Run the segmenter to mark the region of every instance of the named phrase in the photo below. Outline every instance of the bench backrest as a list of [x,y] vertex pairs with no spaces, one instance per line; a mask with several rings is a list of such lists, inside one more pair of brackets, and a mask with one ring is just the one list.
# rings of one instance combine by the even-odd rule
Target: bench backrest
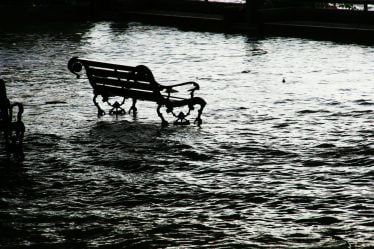
[[90,83],[94,90],[99,94],[105,94],[110,89],[112,93],[117,90],[118,94],[123,96],[124,95],[141,99],[157,101],[162,101],[163,98],[160,92],[162,86],[156,82],[150,69],[142,65],[134,67],[122,65],[94,61],[73,57],[69,62],[68,66],[69,70],[78,76],[83,66]]

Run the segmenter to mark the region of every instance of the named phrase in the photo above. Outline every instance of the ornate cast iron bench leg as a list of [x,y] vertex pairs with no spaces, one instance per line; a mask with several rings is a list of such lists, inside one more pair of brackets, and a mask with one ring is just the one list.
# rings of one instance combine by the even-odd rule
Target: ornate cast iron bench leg
[[189,120],[186,119],[186,118],[189,114],[190,110],[187,114],[185,114],[182,112],[180,112],[177,116],[176,114],[177,120],[174,121],[174,125],[188,125],[190,124]]
[[137,113],[137,110],[136,105],[137,99],[134,99],[133,97],[132,101],[132,105],[129,110],[128,112],[130,115],[131,111],[133,113],[133,117],[136,117]]
[[125,98],[121,104],[118,102],[116,100],[114,104],[109,104],[111,103],[107,102],[112,108],[109,112],[110,116],[111,115],[115,114],[116,116],[126,114],[126,112],[121,106],[124,104],[125,100]]
[[3,127],[4,129],[5,144],[8,155],[14,154],[14,155],[19,157],[22,158],[24,157],[23,150],[23,140],[25,131],[25,127],[23,122],[22,121],[22,115],[24,111],[23,106],[22,104],[18,103],[14,103],[10,105],[9,110],[9,116],[12,117],[13,115],[13,107],[18,106],[17,120],[15,121],[8,120],[10,121]]
[[98,96],[96,93],[93,98],[94,105],[97,107],[98,111],[98,117],[105,115],[105,111],[100,107],[96,100]]
[[170,111],[173,115],[173,116],[177,118],[174,122],[175,125],[188,125],[191,123],[185,118],[188,117],[190,115],[191,111],[195,109],[194,106],[195,104],[200,105],[200,109],[198,110],[198,114],[194,122],[194,124],[195,124],[199,127],[201,126],[202,122],[201,116],[204,108],[205,108],[206,104],[206,103],[203,99],[198,97],[193,97],[195,98],[190,99],[186,105],[187,105],[189,109],[187,113],[186,114],[182,112],[180,112],[177,116],[173,111],[173,107],[171,106],[169,106],[167,112],[169,113]]
[[6,135],[7,137],[6,142],[6,146],[8,153],[22,154],[23,154],[23,141],[25,129],[23,122],[18,122],[12,124],[9,131]]
[[162,106],[162,104],[158,104],[157,111],[158,116],[161,118],[162,122],[161,126],[162,125],[164,127],[168,126],[168,123],[163,116],[160,110]]
[[201,116],[204,108],[205,108],[206,104],[205,100],[201,99],[203,98],[195,97],[193,102],[194,104],[192,105],[197,104],[201,105],[200,106],[200,109],[198,111],[198,115],[194,122],[194,124],[195,124],[199,127],[201,126],[202,122]]

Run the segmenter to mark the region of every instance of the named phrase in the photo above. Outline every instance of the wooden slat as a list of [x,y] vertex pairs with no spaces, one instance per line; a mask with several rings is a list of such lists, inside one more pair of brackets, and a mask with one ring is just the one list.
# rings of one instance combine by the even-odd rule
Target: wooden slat
[[125,80],[121,80],[109,78],[91,77],[90,80],[93,81],[95,85],[99,85],[97,84],[103,85],[119,87],[120,88],[137,89],[149,91],[153,91],[154,87],[150,84],[148,83],[129,81]]
[[110,68],[127,71],[133,71],[134,69],[134,67],[117,64],[108,63],[95,61],[88,60],[79,58],[79,62],[80,61],[85,65],[89,67],[97,67],[106,68]]
[[[168,96],[164,95],[160,95],[158,96],[152,92],[148,91],[133,90],[133,89],[120,88],[109,86],[105,86],[99,85],[95,87],[97,88],[96,89],[99,94],[103,94],[108,96],[111,97],[116,96],[120,96],[142,100],[157,102],[159,96],[162,96],[166,101],[167,97]],[[175,103],[181,102],[181,103],[180,107],[184,105],[184,101],[188,101],[189,98],[171,97],[170,97],[169,101]]]
[[91,75],[99,77],[104,77],[120,79],[130,80],[147,83],[146,82],[150,83],[152,81],[146,75],[142,74],[135,74],[134,71],[128,71],[104,68],[90,67],[87,68],[87,73],[89,76]]
[[130,79],[134,79],[134,75],[133,71],[116,71],[115,69],[99,68],[91,68],[91,66],[88,70],[88,72],[91,76],[92,75],[100,77],[106,77],[121,78]]
[[111,96],[120,96],[142,100],[144,100],[156,102],[158,101],[157,97],[153,92],[147,91],[142,91],[129,89],[123,88],[119,88],[108,86],[102,86],[98,85],[97,87],[96,85],[96,91],[100,94],[106,95],[110,97]]

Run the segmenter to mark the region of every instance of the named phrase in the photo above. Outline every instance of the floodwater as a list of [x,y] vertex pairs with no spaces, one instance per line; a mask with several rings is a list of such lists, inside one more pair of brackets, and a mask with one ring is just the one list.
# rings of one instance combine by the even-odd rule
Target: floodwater
[[[236,34],[183,31],[176,28],[143,25],[139,23],[122,24],[107,22],[93,23],[68,23],[31,24],[1,28],[0,46],[0,74],[7,84],[9,99],[25,104],[24,122],[27,127],[24,147],[25,161],[19,161],[2,153],[0,159],[0,248],[374,248],[374,218],[374,47],[294,38],[254,38]],[[173,126],[161,128],[154,103],[138,102],[138,118],[128,116],[96,118],[97,111],[92,102],[92,91],[86,79],[78,79],[66,69],[72,55],[135,66],[141,64],[149,66],[160,84],[173,84],[185,81],[197,81],[202,89],[195,94],[207,100],[202,128]]]

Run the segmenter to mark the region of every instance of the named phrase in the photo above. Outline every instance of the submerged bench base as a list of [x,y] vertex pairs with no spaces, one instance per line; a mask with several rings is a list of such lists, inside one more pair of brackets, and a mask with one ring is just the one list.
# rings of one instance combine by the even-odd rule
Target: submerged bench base
[[[195,97],[189,100],[184,106],[188,106],[188,110],[187,113],[181,112],[177,115],[175,114],[174,109],[176,107],[183,107],[178,105],[174,106],[171,104],[158,104],[157,109],[157,113],[160,118],[162,122],[162,126],[168,126],[169,122],[165,119],[161,111],[162,107],[166,108],[166,113],[170,114],[177,119],[172,123],[175,125],[190,125],[190,121],[186,119],[191,113],[191,111],[195,109],[193,105],[200,105],[197,116],[194,122],[197,126],[201,126],[202,122],[201,115],[206,103],[202,98]],[[125,96],[121,102],[116,101],[112,103],[107,99],[103,97],[102,102],[106,104],[111,108],[108,113],[109,115],[113,115],[117,116],[121,115],[132,114],[135,118],[139,112],[136,106],[137,99],[132,99],[132,104],[128,111],[125,110],[124,107],[126,100]],[[98,110],[98,118],[107,114],[100,106],[97,99],[99,95],[94,95],[93,101]]]
[[[25,127],[22,121],[22,116],[24,109],[22,103],[11,103],[7,97],[5,83],[4,81],[0,79],[0,130],[3,132],[5,141],[5,147],[8,154],[13,154],[20,157],[23,157],[23,140],[25,131]],[[15,112],[14,108],[19,109]]]

